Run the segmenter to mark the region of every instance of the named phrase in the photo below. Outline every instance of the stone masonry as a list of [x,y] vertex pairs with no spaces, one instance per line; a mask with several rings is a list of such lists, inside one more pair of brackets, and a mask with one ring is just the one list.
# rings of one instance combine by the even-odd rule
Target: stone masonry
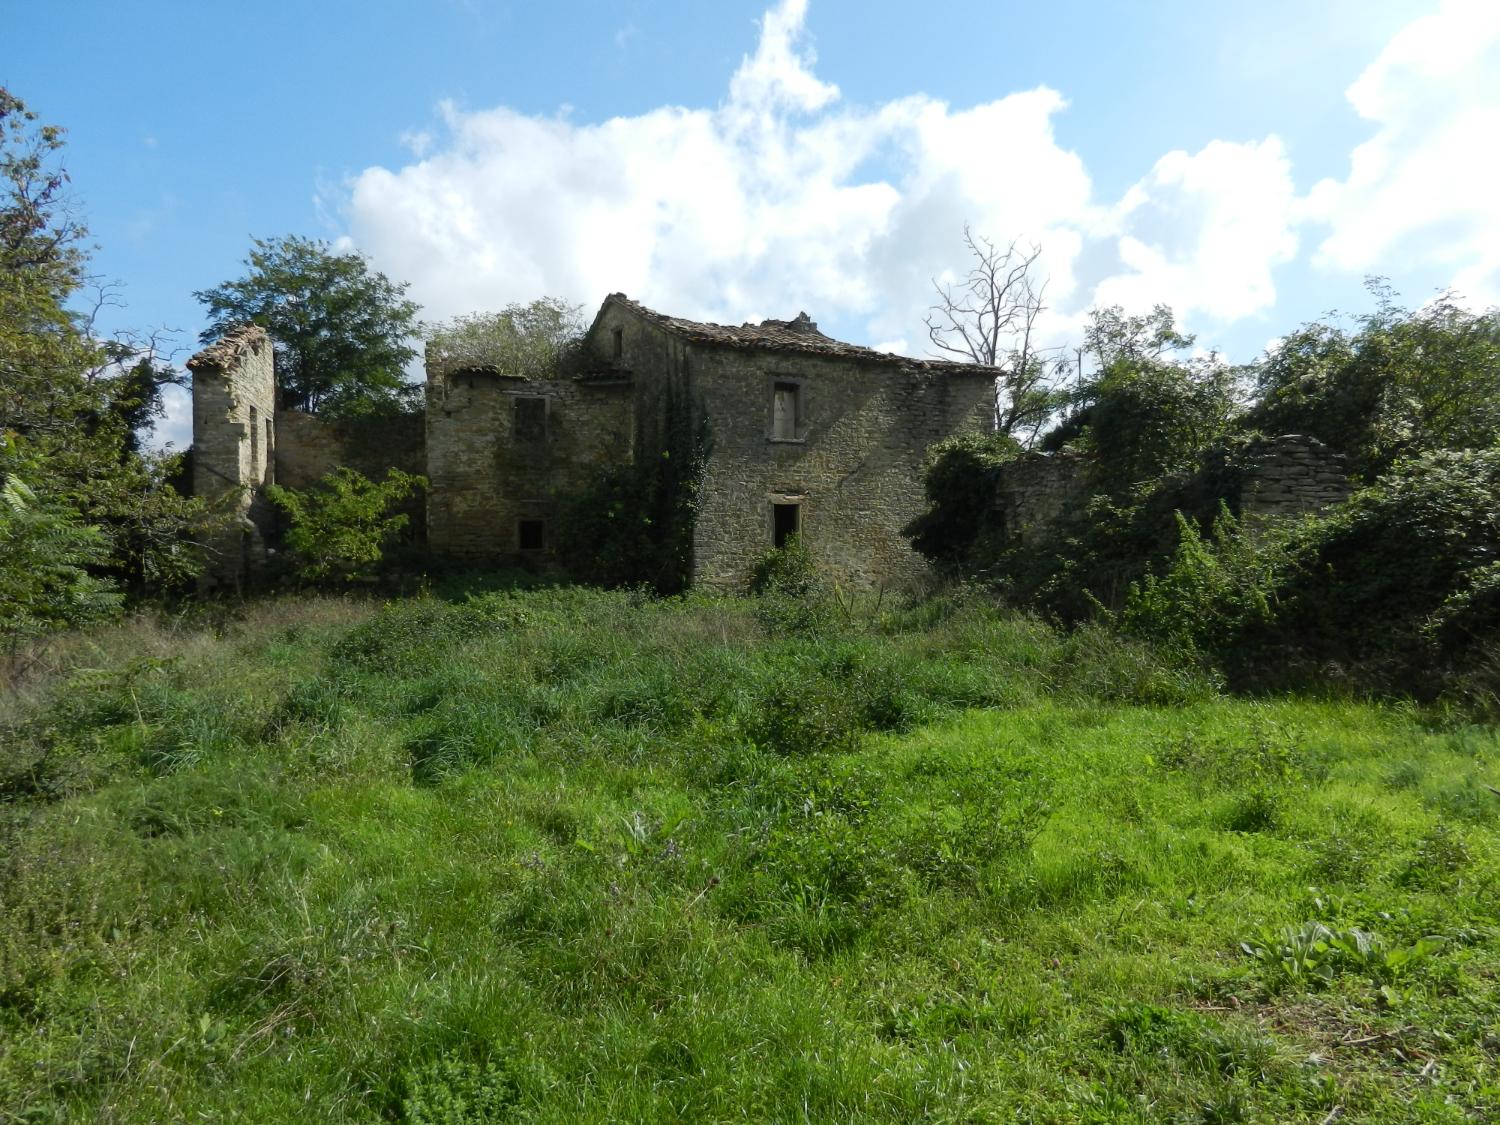
[[[1322,512],[1348,499],[1353,489],[1344,457],[1314,438],[1302,435],[1285,435],[1257,440],[1237,457],[1240,484],[1237,495],[1227,498],[1241,520],[1250,523]],[[998,476],[994,508],[1007,536],[1025,544],[1045,535],[1050,526],[1083,507],[1096,490],[1088,471],[1089,459],[1080,453],[1061,452],[1048,454],[1028,453],[1005,465]]]
[[274,479],[276,438],[273,346],[263,329],[248,324],[228,331],[219,341],[192,357],[187,364],[193,379],[193,492],[214,504],[216,530],[208,541],[209,559],[203,582],[206,587],[241,588],[249,575],[264,565],[265,553],[264,529],[270,516],[262,488]]
[[742,589],[756,560],[795,533],[823,568],[840,580],[861,587],[913,584],[929,573],[900,530],[925,508],[921,474],[928,447],[945,437],[992,427],[996,369],[900,357],[833,340],[804,314],[792,320],[727,327],[664,316],[617,294],[607,297],[584,341],[578,373],[542,381],[429,356],[425,423],[422,435],[395,433],[360,456],[351,432],[318,418],[274,410],[271,346],[260,328],[237,329],[189,362],[195,376],[195,489],[234,505],[235,530],[219,547],[212,577],[220,584],[240,584],[263,563],[270,516],[261,489],[274,478],[300,488],[341,463],[376,477],[386,465],[426,468],[426,538],[434,557],[467,563],[556,562],[553,524],[563,500],[587,487],[603,467],[669,454],[675,422],[685,410],[707,432],[706,466],[693,542],[693,580],[708,587]]
[[602,466],[631,459],[634,403],[628,378],[529,380],[486,368],[462,367],[452,371],[429,365],[426,438],[429,483],[427,517],[429,547],[436,556],[477,563],[551,558],[552,522],[561,498],[582,489]]
[[617,293],[606,299],[584,342],[594,368],[630,379],[636,408],[636,455],[659,456],[667,401],[686,402],[707,422],[708,456],[693,546],[693,582],[729,591],[743,588],[757,559],[794,532],[819,565],[854,586],[910,585],[927,575],[927,566],[900,531],[925,508],[921,474],[927,450],[935,442],[958,433],[984,431],[993,425],[994,368],[908,359],[832,340],[804,314],[790,321],[767,321],[735,327],[700,323],[661,315]]
[[1339,504],[1349,497],[1353,489],[1344,458],[1313,437],[1291,434],[1262,440],[1248,450],[1240,500],[1241,519],[1252,521],[1317,512]]

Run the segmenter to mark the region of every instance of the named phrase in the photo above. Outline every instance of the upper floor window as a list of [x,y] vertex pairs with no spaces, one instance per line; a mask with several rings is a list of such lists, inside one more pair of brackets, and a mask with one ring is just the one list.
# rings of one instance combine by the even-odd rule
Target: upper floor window
[[623,329],[619,327],[615,327],[612,332],[613,359],[617,361],[623,359]]
[[776,382],[773,386],[771,410],[771,438],[779,440],[795,440],[802,436],[804,425],[802,388],[799,384],[788,382]]
[[543,396],[518,396],[514,398],[513,435],[516,442],[541,442],[546,440],[547,432],[548,400]]

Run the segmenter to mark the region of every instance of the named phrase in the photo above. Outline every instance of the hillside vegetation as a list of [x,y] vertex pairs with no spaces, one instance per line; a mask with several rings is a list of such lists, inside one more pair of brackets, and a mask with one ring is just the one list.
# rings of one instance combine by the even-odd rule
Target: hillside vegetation
[[1087,625],[1066,635],[973,597],[854,609],[784,591],[756,599],[654,601],[619,592],[475,589],[378,605],[338,598],[280,598],[215,624],[142,618],[60,643],[55,667],[0,719],[0,1122],[291,1121],[1483,1121],[1500,1114],[1499,742],[1495,731],[1418,709],[1338,699],[1225,699],[1203,672],[1166,663],[1139,642]]

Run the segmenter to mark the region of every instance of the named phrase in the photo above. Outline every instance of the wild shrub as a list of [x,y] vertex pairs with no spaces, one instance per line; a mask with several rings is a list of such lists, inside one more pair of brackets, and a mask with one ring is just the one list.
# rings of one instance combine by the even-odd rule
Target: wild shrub
[[494,1059],[477,1060],[461,1057],[445,1056],[412,1068],[406,1076],[401,1119],[409,1125],[489,1125],[507,1119],[519,1093],[515,1079],[502,1063]]
[[758,560],[752,568],[748,591],[755,598],[753,613],[768,636],[813,635],[828,631],[836,621],[836,609],[831,588],[820,573],[812,556],[797,535],[792,535],[784,546],[770,550]]
[[1489,571],[1500,552],[1500,448],[1480,451],[1435,452],[1402,462],[1326,519],[1308,527],[1291,546],[1293,559],[1276,591],[1277,606],[1268,639],[1294,646],[1312,661],[1348,664],[1379,687],[1430,696],[1443,690],[1443,677],[1449,670],[1479,667],[1494,625],[1494,578]]
[[995,491],[1000,470],[1022,453],[1019,443],[1007,434],[962,435],[939,442],[928,451],[922,481],[928,509],[902,530],[917,551],[933,561],[950,568],[967,569],[984,564],[999,548],[993,517]]
[[[91,573],[109,558],[109,545],[101,529],[86,524],[78,512],[62,503],[42,499],[17,476],[6,476],[5,458],[0,455],[0,685],[6,684],[23,640],[64,627],[87,625],[107,619],[119,613],[122,598],[113,585]],[[10,438],[0,433],[0,454],[4,453]]]
[[339,467],[306,490],[293,490],[273,485],[266,490],[271,501],[285,513],[289,524],[284,540],[297,561],[297,576],[306,582],[348,582],[373,576],[383,560],[386,548],[410,521],[406,513],[393,513],[391,509],[427,484],[425,478],[391,468],[382,482],[373,482],[352,468]]
[[1174,556],[1161,572],[1150,572],[1129,588],[1119,620],[1124,631],[1151,640],[1189,656],[1221,661],[1247,630],[1273,620],[1276,583],[1287,564],[1284,537],[1273,530],[1257,536],[1247,535],[1223,503],[1207,540],[1193,523],[1176,512],[1178,543]]

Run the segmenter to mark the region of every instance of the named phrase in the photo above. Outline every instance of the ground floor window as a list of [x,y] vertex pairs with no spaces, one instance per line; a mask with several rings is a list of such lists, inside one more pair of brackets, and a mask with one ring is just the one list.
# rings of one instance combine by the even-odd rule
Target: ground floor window
[[545,525],[542,519],[521,519],[518,523],[518,546],[521,551],[539,551],[545,548]]
[[793,502],[781,503],[773,503],[773,546],[779,549],[783,548],[792,537],[798,535],[801,529],[800,513],[801,505]]

